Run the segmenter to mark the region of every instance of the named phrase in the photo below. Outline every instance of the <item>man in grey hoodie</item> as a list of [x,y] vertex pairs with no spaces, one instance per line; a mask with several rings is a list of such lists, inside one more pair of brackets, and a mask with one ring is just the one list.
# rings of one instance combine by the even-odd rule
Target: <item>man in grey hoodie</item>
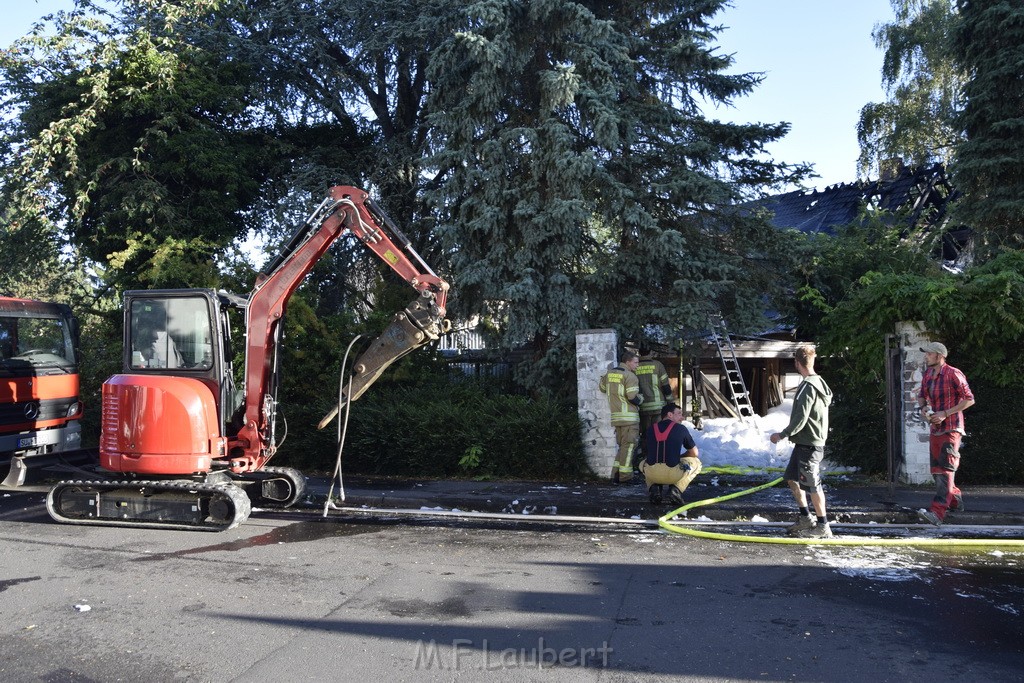
[[[831,538],[832,534],[826,515],[825,499],[821,483],[820,468],[828,430],[828,411],[833,395],[825,380],[814,372],[815,350],[813,346],[801,346],[794,354],[795,367],[804,379],[797,389],[789,424],[782,432],[772,434],[770,438],[773,444],[785,438],[790,439],[795,445],[784,475],[800,509],[800,519],[787,530],[790,535],[812,538]],[[816,517],[811,516],[807,500],[809,495]]]

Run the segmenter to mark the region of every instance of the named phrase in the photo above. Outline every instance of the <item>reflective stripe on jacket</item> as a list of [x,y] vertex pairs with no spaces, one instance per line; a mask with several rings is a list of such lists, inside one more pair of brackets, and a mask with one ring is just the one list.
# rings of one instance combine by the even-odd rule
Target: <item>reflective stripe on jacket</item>
[[630,402],[639,393],[639,384],[636,374],[618,366],[607,372],[600,380],[599,389],[608,396],[609,407],[611,412],[611,422],[613,426],[624,426],[632,424],[639,424],[639,407]]
[[665,405],[666,399],[664,388],[669,386],[669,379],[664,365],[659,361],[652,359],[641,360],[636,372],[639,381],[640,391],[643,395],[644,401],[640,408],[643,413],[660,413],[661,408]]

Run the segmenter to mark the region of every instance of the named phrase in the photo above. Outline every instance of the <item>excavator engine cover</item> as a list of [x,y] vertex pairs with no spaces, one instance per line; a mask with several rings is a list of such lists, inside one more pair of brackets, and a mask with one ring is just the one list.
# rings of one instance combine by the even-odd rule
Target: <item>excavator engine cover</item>
[[100,443],[100,465],[111,472],[130,472],[148,475],[186,475],[210,471],[212,459],[223,455],[224,441],[220,434],[215,397],[207,385],[195,378],[155,375],[114,375],[103,385],[102,412],[103,419]]

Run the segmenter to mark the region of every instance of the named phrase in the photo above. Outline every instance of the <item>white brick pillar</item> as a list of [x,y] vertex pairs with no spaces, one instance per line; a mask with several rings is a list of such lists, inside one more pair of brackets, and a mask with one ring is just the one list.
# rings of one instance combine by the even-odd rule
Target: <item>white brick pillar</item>
[[578,399],[578,412],[582,423],[581,436],[590,469],[599,476],[608,476],[615,458],[617,448],[614,430],[611,424],[611,417],[606,395],[599,390],[598,385],[602,376],[617,363],[617,335],[614,329],[594,329],[576,331],[576,348]]
[[901,344],[901,361],[902,371],[899,378],[902,384],[903,430],[903,449],[904,463],[902,479],[906,484],[921,484],[931,482],[929,450],[929,428],[918,411],[917,400],[925,365],[924,353],[920,351],[921,346],[929,341],[922,322],[898,322],[895,330]]

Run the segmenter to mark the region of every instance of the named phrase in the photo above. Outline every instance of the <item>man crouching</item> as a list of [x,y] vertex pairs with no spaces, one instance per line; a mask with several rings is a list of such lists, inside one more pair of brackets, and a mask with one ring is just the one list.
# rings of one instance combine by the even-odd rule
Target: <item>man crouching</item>
[[701,470],[702,466],[698,456],[698,450],[692,437],[687,428],[681,424],[683,420],[683,412],[680,406],[670,402],[663,407],[660,414],[661,419],[649,427],[645,434],[646,458],[641,463],[641,471],[644,475],[651,502],[659,505],[662,501],[662,485],[669,485],[669,495],[674,504],[683,505],[682,493]]

